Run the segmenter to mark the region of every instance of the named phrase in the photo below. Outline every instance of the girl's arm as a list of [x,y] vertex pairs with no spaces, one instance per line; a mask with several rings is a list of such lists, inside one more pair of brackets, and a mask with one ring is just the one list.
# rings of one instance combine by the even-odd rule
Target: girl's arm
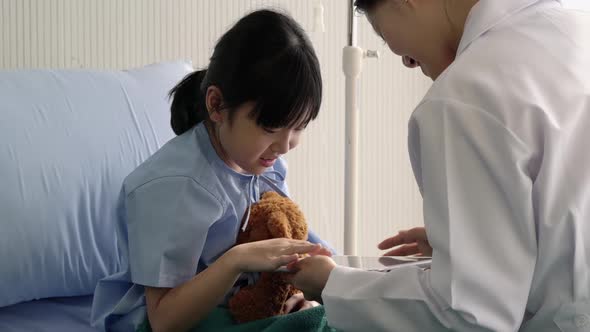
[[174,331],[186,331],[196,324],[214,308],[233,285],[241,274],[231,256],[231,249],[206,269],[185,283],[175,288],[162,288],[146,287],[145,292],[148,318],[153,332]]
[[299,254],[322,250],[320,246],[304,241],[281,239],[268,240],[244,244],[232,248],[207,268],[188,281],[175,288],[162,288],[146,287],[145,292],[148,318],[153,332],[177,331],[187,331],[205,317],[222,299],[243,272],[257,272],[272,271],[297,259]]

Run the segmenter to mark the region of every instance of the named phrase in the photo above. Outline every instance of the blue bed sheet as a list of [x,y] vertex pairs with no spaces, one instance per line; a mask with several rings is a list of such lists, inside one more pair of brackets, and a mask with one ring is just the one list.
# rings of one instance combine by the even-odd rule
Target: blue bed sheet
[[97,332],[98,330],[90,326],[90,315],[92,303],[92,296],[82,296],[80,297],[56,298],[33,301],[18,304],[7,307],[0,308],[0,331],[5,332],[21,332],[25,331],[44,332],[54,331],[67,332]]

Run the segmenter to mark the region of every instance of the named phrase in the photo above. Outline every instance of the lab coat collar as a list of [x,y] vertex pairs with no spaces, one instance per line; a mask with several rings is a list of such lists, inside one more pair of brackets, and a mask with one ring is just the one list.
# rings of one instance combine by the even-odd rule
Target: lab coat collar
[[553,1],[561,3],[561,0],[480,0],[472,9],[468,16],[465,26],[463,35],[458,48],[457,55],[461,54],[472,42],[501,22],[505,19],[526,8],[537,3],[545,1]]

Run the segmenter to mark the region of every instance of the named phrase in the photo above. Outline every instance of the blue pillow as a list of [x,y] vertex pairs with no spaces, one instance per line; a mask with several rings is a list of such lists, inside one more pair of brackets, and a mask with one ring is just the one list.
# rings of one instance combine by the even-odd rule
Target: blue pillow
[[92,294],[98,280],[116,271],[119,265],[115,232],[116,203],[123,179],[138,165],[174,136],[170,128],[168,91],[193,68],[189,62],[157,64],[127,71],[48,70],[0,71],[0,307],[34,299]]

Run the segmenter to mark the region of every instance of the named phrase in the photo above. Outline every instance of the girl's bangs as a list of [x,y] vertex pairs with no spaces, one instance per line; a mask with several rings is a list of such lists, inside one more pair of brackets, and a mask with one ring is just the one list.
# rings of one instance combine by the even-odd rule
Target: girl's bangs
[[295,46],[291,51],[279,58],[273,67],[281,69],[274,72],[266,72],[260,76],[267,76],[258,81],[266,83],[258,87],[260,92],[256,108],[252,111],[251,115],[259,126],[267,128],[302,128],[317,117],[320,108],[322,95],[322,84],[316,57]]

